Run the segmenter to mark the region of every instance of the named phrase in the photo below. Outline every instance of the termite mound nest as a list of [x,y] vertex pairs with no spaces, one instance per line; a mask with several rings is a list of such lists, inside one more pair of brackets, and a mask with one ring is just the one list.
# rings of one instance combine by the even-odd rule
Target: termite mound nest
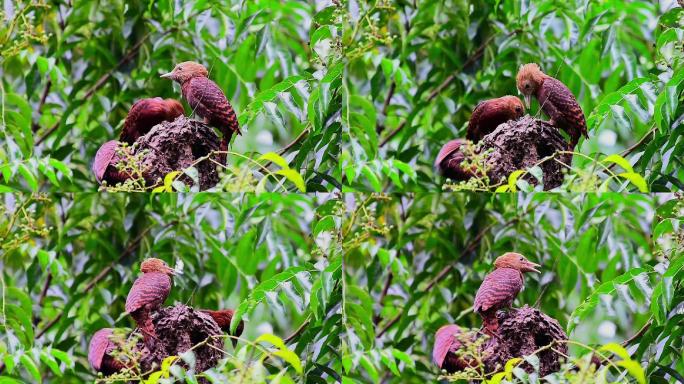
[[[218,166],[219,159],[217,154],[207,157],[212,151],[219,151],[220,139],[214,129],[200,121],[189,119],[183,115],[170,122],[163,122],[155,126],[146,134],[138,138],[133,147],[134,153],[144,152],[141,166],[145,171],[145,179],[155,181],[174,171],[181,171],[193,166],[198,170],[199,190],[206,190],[216,185],[219,181]],[[193,179],[185,174],[178,179],[187,185],[194,185]]]
[[159,369],[163,360],[169,356],[179,356],[191,349],[194,354],[194,366],[189,366],[183,362],[184,368],[198,372],[204,371],[217,365],[219,361],[223,356],[224,343],[223,332],[209,315],[181,304],[170,307],[162,308],[153,314],[152,319],[157,338],[152,344],[151,349],[146,347],[141,339],[136,346],[143,353],[140,363],[142,372],[148,372]]
[[[568,352],[567,343],[568,338],[558,321],[538,310],[526,305],[519,309],[506,312],[500,311],[497,315],[499,321],[498,338],[494,337],[489,339],[483,346],[484,363],[486,371],[491,372],[500,371],[507,361],[513,358],[534,354],[539,358],[539,375],[544,376],[559,370]],[[530,373],[534,369],[526,362],[520,366]]]
[[[568,153],[555,153],[557,152],[568,151],[568,144],[558,128],[548,122],[527,115],[517,120],[512,120],[500,125],[491,133],[485,136],[479,144],[479,153],[490,150],[492,152],[487,156],[488,176],[493,184],[506,183],[509,175],[516,170],[526,170],[538,164],[542,171],[544,189],[549,190],[560,186],[563,182],[565,165],[571,165],[572,155]],[[539,184],[537,179],[529,173],[522,178],[533,185]],[[555,154],[555,157],[539,164],[541,160]]]
[[[568,337],[562,328],[556,320],[536,309],[526,305],[519,309],[513,309],[509,311],[498,311],[497,316],[499,327],[496,336],[490,337],[481,332],[474,332],[451,344],[448,351],[442,361],[437,361],[441,368],[450,373],[463,372],[470,368],[480,369],[478,360],[481,361],[484,373],[490,374],[503,371],[506,364],[511,359],[534,355],[538,360],[537,372],[542,377],[554,372],[559,371],[568,351],[567,344]],[[465,343],[471,343],[477,347],[478,361],[469,355]],[[517,365],[530,373],[536,370],[533,366],[526,361]],[[453,325],[457,330],[458,326]]]
[[[200,190],[206,190],[216,185],[219,180],[219,155],[214,152],[220,149],[220,139],[212,128],[200,121],[189,119],[184,116],[179,116],[173,121],[165,121],[155,126],[146,134],[137,138],[133,144],[127,147],[115,140],[107,142],[100,148],[93,164],[93,169],[99,181],[103,181],[112,186],[133,179],[136,186],[148,189],[161,185],[164,181],[165,176],[174,171],[186,171],[175,178],[187,185],[197,185]],[[196,172],[189,170],[193,166]]]

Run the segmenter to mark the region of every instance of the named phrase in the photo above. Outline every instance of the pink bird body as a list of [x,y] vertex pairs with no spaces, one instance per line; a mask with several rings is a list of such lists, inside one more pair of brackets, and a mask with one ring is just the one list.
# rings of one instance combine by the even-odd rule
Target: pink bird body
[[146,343],[152,338],[156,338],[156,334],[154,328],[151,317],[151,313],[159,309],[166,299],[171,291],[172,283],[171,277],[174,273],[174,270],[167,266],[161,259],[149,258],[142,262],[141,268],[143,275],[136,279],[127,297],[125,308],[128,313],[130,313],[142,331]]
[[474,311],[482,316],[485,330],[491,334],[495,334],[498,329],[498,321],[496,316],[496,312],[501,309],[509,308],[516,297],[523,287],[524,282],[523,277],[523,272],[540,272],[535,268],[540,266],[529,261],[523,256],[517,253],[510,252],[498,257],[494,264],[496,269],[487,275],[481,285],[476,294],[473,307]]
[[[226,151],[233,133],[241,134],[236,113],[223,92],[216,83],[209,79],[207,70],[203,65],[189,61],[178,64],[172,72],[163,75],[160,77],[172,79],[181,85],[182,94],[194,112],[204,119],[206,123],[219,129],[223,136],[220,147],[221,152]],[[221,162],[225,164],[225,154],[221,154]]]
[[435,166],[442,175],[453,180],[460,181],[464,181],[473,177],[473,173],[463,168],[461,164],[465,159],[465,154],[461,151],[466,142],[462,139],[456,139],[448,142],[442,147],[435,161]]
[[102,145],[97,152],[92,166],[92,170],[99,184],[106,180],[110,184],[114,184],[123,182],[132,176],[124,171],[116,170],[116,164],[121,160],[121,156],[116,152],[124,150],[120,146],[120,142],[115,140],[111,140]]
[[152,127],[159,124],[164,121],[173,121],[175,118],[184,114],[183,106],[177,100],[171,99],[163,99],[159,97],[154,98],[140,99],[133,104],[127,116],[120,136],[120,140],[129,144],[133,144],[139,137],[144,135],[150,131]]
[[461,345],[456,336],[461,333],[461,329],[456,325],[452,324],[443,326],[436,332],[435,338],[435,342],[433,350],[433,362],[441,369],[448,352],[454,352],[459,349]]
[[125,365],[111,356],[111,352],[115,349],[115,345],[110,339],[113,334],[113,330],[110,328],[104,328],[96,332],[90,340],[88,352],[88,361],[92,368],[99,372],[108,375],[118,372],[126,367]]

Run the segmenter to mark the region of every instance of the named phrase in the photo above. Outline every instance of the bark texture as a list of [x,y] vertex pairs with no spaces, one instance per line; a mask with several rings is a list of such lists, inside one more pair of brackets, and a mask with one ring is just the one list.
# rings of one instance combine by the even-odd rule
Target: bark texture
[[[490,338],[483,346],[483,354],[486,371],[491,372],[500,371],[509,359],[528,355],[553,342],[561,342],[536,354],[539,359],[539,374],[544,376],[559,370],[565,357],[552,349],[554,349],[567,355],[567,343],[563,343],[569,339],[558,321],[537,310],[526,305],[519,309],[506,312],[498,312],[499,321],[498,338]],[[533,370],[529,363],[524,363],[520,366],[529,372]]]
[[[146,151],[142,163],[147,183],[153,185],[167,174],[173,171],[178,171],[188,168],[197,160],[207,155],[211,152],[219,150],[220,139],[212,128],[200,121],[189,119],[183,115],[170,122],[163,122],[155,126],[146,134],[137,139],[134,148],[135,153]],[[216,185],[219,180],[217,163],[206,159],[195,165],[198,172],[200,190],[206,190]],[[192,179],[185,174],[179,179],[187,185],[194,184]],[[218,161],[220,156],[214,155],[214,161]]]
[[[175,306],[163,308],[153,314],[153,321],[157,338],[153,343],[153,348],[149,349],[141,342],[137,345],[142,351],[143,357],[141,361],[142,372],[148,372],[154,368],[159,369],[164,358],[171,356],[177,356],[206,340],[206,344],[193,349],[195,356],[195,367],[189,367],[183,363],[186,369],[192,369],[196,372],[201,372],[217,365],[219,361],[223,356],[224,342],[223,333],[214,320],[207,314],[184,305],[179,304]],[[212,336],[218,336],[211,339],[207,339]]]
[[[537,164],[540,160],[559,151],[567,151],[568,144],[557,128],[545,121],[526,115],[519,119],[501,124],[491,133],[485,136],[481,142],[481,151],[492,150],[487,161],[489,168],[488,174],[492,184],[505,183],[509,175],[516,170],[526,170]],[[544,190],[549,190],[561,186],[564,176],[563,165],[553,160],[549,160],[540,165],[543,173]],[[565,164],[570,164],[572,157],[568,154],[561,154],[555,158]],[[539,184],[534,176],[527,174],[523,178],[532,184]]]
[[[507,361],[513,358],[526,356],[535,353],[539,360],[539,373],[542,377],[559,370],[567,352],[567,343],[568,337],[558,322],[537,309],[526,306],[506,312],[500,310],[497,314],[499,325],[497,333],[498,337],[490,337],[481,344],[480,351],[483,361],[485,372],[490,373],[502,371]],[[461,346],[460,342],[451,344],[449,350],[446,354],[440,367],[450,373],[464,370],[469,366],[474,366],[475,362],[471,362],[465,356],[458,357],[458,350]],[[525,361],[519,366],[530,373],[535,369]],[[473,341],[486,336],[480,332],[469,338]],[[548,348],[538,352],[540,348],[547,346],[554,342],[553,348]]]

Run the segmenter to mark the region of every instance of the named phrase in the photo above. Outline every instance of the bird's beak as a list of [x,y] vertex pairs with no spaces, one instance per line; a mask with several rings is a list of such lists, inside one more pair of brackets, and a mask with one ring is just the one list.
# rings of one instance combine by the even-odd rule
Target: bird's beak
[[535,268],[539,268],[542,266],[541,265],[534,263],[530,261],[526,260],[523,267],[525,272],[532,272],[539,273],[541,272],[537,269]]
[[[526,108],[528,109],[530,108],[531,96],[532,95],[524,95],[524,99]],[[162,77],[164,77],[163,75]]]
[[180,275],[182,275],[182,271],[172,268],[169,267],[167,271],[168,271],[168,273],[175,276]]
[[170,73],[166,73],[160,76],[162,78],[166,78],[173,79],[173,72],[168,72]]

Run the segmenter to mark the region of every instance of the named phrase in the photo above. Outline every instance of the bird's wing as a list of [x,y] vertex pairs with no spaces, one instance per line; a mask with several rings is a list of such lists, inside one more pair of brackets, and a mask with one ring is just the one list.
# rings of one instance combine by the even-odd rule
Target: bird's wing
[[443,146],[439,152],[434,165],[435,167],[439,167],[439,166],[446,157],[450,155],[454,152],[458,150],[465,142],[461,139],[456,139],[448,142]]
[[109,344],[109,335],[111,335],[111,330],[107,328],[98,331],[94,334],[90,342],[88,352],[88,360],[92,368],[99,372],[101,365],[103,358],[107,351]]
[[118,142],[114,140],[111,140],[102,145],[98,150],[92,165],[92,170],[94,173],[98,182],[101,182],[108,167],[111,161],[114,157],[118,146]]
[[[582,135],[587,136],[587,130],[585,117],[582,109],[572,92],[561,82],[554,78],[546,78],[542,84],[540,101],[544,110],[556,121],[560,123],[571,124],[579,128]],[[547,106],[551,108],[547,111]]]
[[487,311],[493,308],[499,309],[508,303],[513,301],[522,288],[523,282],[519,271],[511,268],[498,268],[487,275],[477,292],[474,303],[474,310],[479,313]]
[[475,108],[472,113],[469,121],[466,133],[466,137],[468,140],[475,141],[479,136],[479,126],[478,122],[480,121],[481,117],[485,110],[486,105],[486,101],[480,101]]
[[171,281],[170,277],[162,273],[156,272],[149,272],[144,274],[135,281],[127,297],[125,308],[129,314],[141,308],[145,305],[157,306],[162,304],[170,292],[171,288]]
[[452,346],[452,345],[458,341],[454,335],[461,332],[459,326],[451,324],[442,327],[436,332],[433,353],[433,360],[437,366],[441,368],[445,358]]
[[129,111],[124,123],[122,131],[120,135],[120,141],[131,144],[140,136],[147,132],[155,125],[165,120],[167,113],[166,106],[163,99],[157,97],[149,99],[142,99],[135,102]]
[[241,134],[235,111],[218,85],[211,80],[205,77],[196,77],[189,80],[186,90],[186,97],[193,110],[201,116],[209,120],[209,123],[220,128],[227,128],[231,131]]

